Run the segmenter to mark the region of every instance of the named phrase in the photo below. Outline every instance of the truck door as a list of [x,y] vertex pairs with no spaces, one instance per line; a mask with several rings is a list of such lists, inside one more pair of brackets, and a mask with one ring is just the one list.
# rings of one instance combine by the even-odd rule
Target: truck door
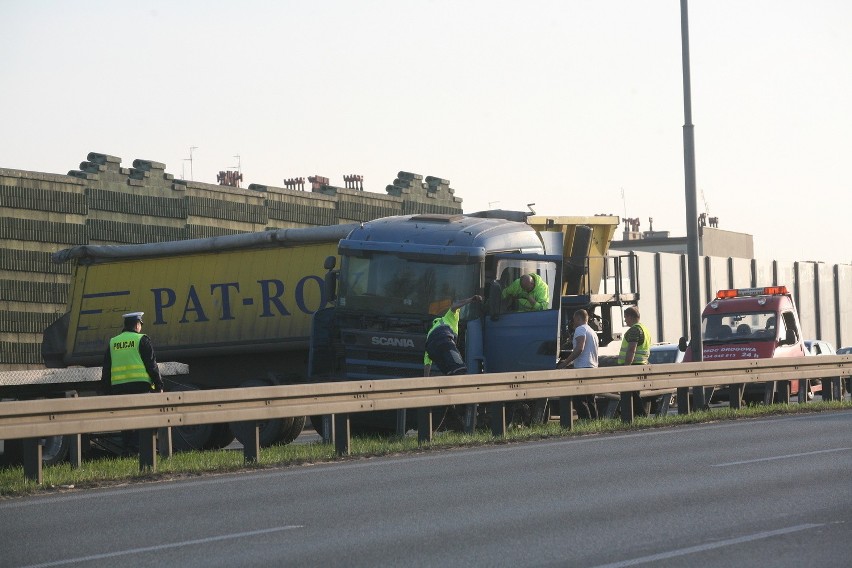
[[[560,323],[561,257],[553,256],[522,254],[502,254],[495,256],[496,268],[493,279],[487,286],[487,313],[479,321],[481,325],[482,359],[479,363],[484,372],[502,372],[544,370],[554,369],[558,358],[560,339]],[[509,297],[503,298],[503,292],[525,274],[534,274],[540,277],[548,289],[549,303],[544,310],[524,311]],[[474,329],[473,336],[477,335],[478,330]]]

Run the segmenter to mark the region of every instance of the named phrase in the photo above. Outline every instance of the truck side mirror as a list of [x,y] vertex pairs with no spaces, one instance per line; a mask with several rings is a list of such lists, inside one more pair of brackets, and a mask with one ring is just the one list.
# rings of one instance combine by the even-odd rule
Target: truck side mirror
[[330,269],[325,275],[324,280],[324,284],[326,302],[331,302],[337,299],[337,281],[338,273]]
[[495,281],[489,282],[488,295],[488,310],[493,321],[496,321],[500,317],[502,305],[502,288],[499,282]]
[[337,287],[338,273],[334,269],[336,265],[336,256],[329,256],[325,259],[323,267],[327,270],[324,279],[324,295],[326,299],[326,302],[331,302],[337,299]]
[[686,337],[682,337],[679,339],[678,346],[678,350],[681,352],[686,352],[686,351],[688,347],[688,343]]

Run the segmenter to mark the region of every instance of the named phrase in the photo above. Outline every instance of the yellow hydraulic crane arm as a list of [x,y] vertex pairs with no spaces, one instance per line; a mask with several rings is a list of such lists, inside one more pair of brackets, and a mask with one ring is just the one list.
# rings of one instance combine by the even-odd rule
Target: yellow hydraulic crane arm
[[[589,216],[555,216],[535,215],[527,218],[527,223],[539,232],[558,232],[562,233],[563,251],[563,276],[562,295],[577,294],[598,294],[604,272],[605,258],[620,220],[618,216],[603,215]],[[569,289],[572,283],[569,272],[588,268],[588,278],[581,279],[579,289]],[[583,257],[583,263],[587,262],[587,266],[578,266],[578,257]]]

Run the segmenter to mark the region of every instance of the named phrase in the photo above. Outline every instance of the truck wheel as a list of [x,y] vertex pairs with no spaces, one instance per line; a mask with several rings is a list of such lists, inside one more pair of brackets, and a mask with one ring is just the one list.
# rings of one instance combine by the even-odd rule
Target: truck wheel
[[[294,418],[285,418],[283,419],[275,419],[256,421],[260,429],[259,435],[260,447],[268,447],[278,443],[282,443],[293,424]],[[253,437],[253,430],[255,421],[231,422],[230,427],[237,440],[245,446],[252,443]]]
[[55,436],[47,437],[44,445],[42,449],[42,461],[43,465],[55,465],[64,462],[68,456],[71,443],[70,436],[59,435],[61,436]]
[[201,425],[174,427],[172,430],[172,443],[173,451],[177,452],[208,449],[214,430],[214,424],[205,424]]
[[[45,439],[45,443],[42,448],[42,464],[46,466],[62,463],[68,457],[71,440],[70,436],[52,436]],[[0,465],[15,466],[23,464],[23,441],[19,439],[14,440],[5,440],[4,445],[4,452],[0,458]]]
[[324,431],[322,425],[322,415],[313,415],[309,417],[312,426],[318,435],[324,438]]
[[281,444],[288,444],[297,439],[302,432],[306,423],[307,417],[302,416],[294,418],[290,427],[279,442]]
[[213,431],[205,449],[221,449],[227,447],[235,440],[235,436],[231,429],[229,424],[225,423],[213,424]]
[[[216,424],[203,424],[197,425],[172,427],[172,445],[173,451],[178,452],[206,449],[210,447]],[[168,392],[201,390],[199,386],[193,383],[169,381],[167,390]]]
[[[289,433],[296,425],[293,417],[256,421],[260,428],[260,447],[267,447],[277,444],[285,444],[290,442],[293,438],[286,441]],[[255,421],[230,422],[230,427],[236,438],[244,445],[251,444],[253,439],[253,432]],[[240,388],[250,388],[262,386],[271,386],[273,382],[255,379],[241,383]],[[302,420],[299,432],[304,425]]]

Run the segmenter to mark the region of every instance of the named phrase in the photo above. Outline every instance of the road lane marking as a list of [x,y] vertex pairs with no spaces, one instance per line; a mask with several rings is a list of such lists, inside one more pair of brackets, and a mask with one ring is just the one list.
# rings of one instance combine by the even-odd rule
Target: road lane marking
[[199,544],[205,544],[213,542],[260,535],[305,527],[301,525],[286,525],[282,526],[246,532],[229,534],[185,541],[131,549],[62,560],[26,566],[21,568],[45,568],[91,561],[123,556],[157,551]]
[[807,456],[819,454],[846,451],[852,450],[852,448],[847,447],[845,448],[839,448],[813,451],[811,452],[792,454],[747,460],[717,464],[712,464],[713,467],[723,467],[735,465],[740,465],[761,462],[779,460],[797,457]]
[[824,524],[804,524],[777,530],[762,532],[726,540],[661,553],[597,566],[593,568],[620,568],[653,562],[724,547],[769,538],[824,526],[826,525]]

